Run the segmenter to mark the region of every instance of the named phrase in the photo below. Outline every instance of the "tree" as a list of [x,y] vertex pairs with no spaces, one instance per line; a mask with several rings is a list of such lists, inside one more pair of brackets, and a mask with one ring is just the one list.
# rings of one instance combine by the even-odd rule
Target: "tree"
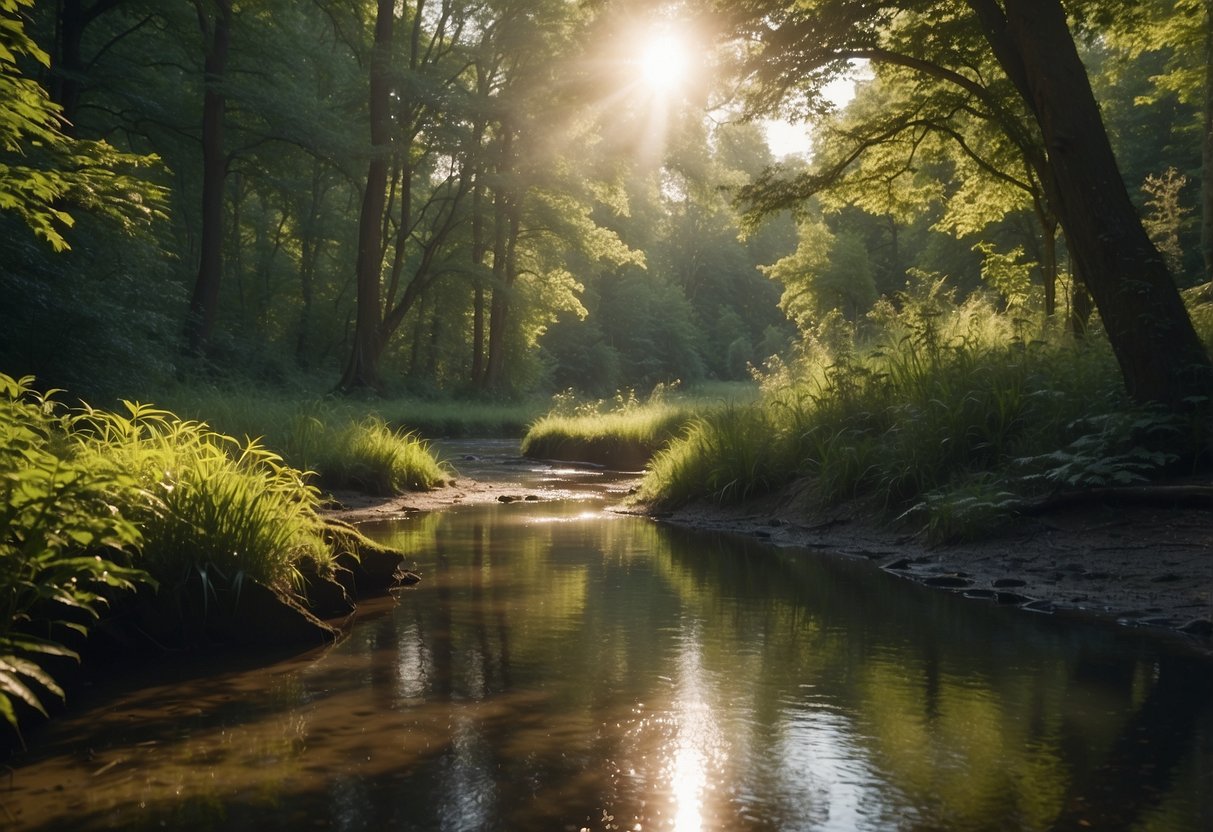
[[1059,0],[1007,0],[1004,11],[994,0],[969,0],[996,57],[1035,117],[1047,151],[1055,203],[1072,254],[1098,309],[1131,396],[1139,402],[1156,402],[1175,409],[1190,409],[1195,400],[1207,409],[1213,388],[1213,364],[1191,323],[1165,261],[1147,235],[1125,187],[1084,68]]
[[[1177,165],[1195,178],[1199,167],[1199,248],[1205,281],[1213,280],[1213,4],[1203,0],[1145,0],[1120,7],[1109,6],[1103,16],[1106,31],[1096,44],[1108,51],[1116,82],[1135,74],[1139,80],[1133,91],[1133,104],[1145,104],[1150,110],[1165,109],[1173,122],[1161,127],[1156,123],[1148,124],[1148,145],[1143,142],[1137,153],[1149,167],[1129,177],[1130,187],[1142,184],[1148,175],[1161,175],[1167,166]],[[1160,163],[1159,142],[1169,133],[1194,160],[1168,158]],[[1129,85],[1117,83],[1110,92],[1115,93]],[[1122,135],[1116,150],[1121,153],[1126,143]]]
[[194,0],[205,47],[204,76],[205,80],[202,122],[202,175],[200,253],[198,270],[190,305],[186,328],[187,347],[191,353],[202,354],[213,330],[218,310],[222,267],[222,245],[224,218],[224,197],[228,160],[224,151],[224,122],[226,111],[226,98],[223,88],[229,53],[232,22],[232,0]]
[[[1192,326],[1165,263],[1145,233],[1120,176],[1090,84],[1059,0],[968,0],[963,7],[943,0],[924,0],[908,5],[872,0],[830,0],[793,4],[750,0],[734,10],[733,29],[759,45],[754,105],[768,109],[791,105],[803,113],[822,110],[821,84],[856,58],[892,62],[949,82],[998,114],[1002,125],[1026,153],[1043,149],[1033,157],[1051,207],[1059,219],[1076,266],[1094,298],[1131,397],[1184,410],[1198,400],[1207,403],[1213,384],[1213,366]],[[1002,71],[991,81],[972,71],[991,53]],[[933,47],[932,60],[895,50],[904,41]],[[784,188],[783,204],[796,199],[795,188]],[[995,94],[1009,84],[1015,98]],[[934,20],[947,21],[947,27],[934,27]],[[1014,110],[1003,102],[1016,101]]]
[[21,13],[22,7],[32,7],[32,0],[11,0],[0,5],[0,210],[14,211],[35,234],[60,251],[69,247],[65,233],[74,223],[72,210],[85,210],[110,218],[126,228],[140,227],[160,215],[164,191],[129,172],[133,169],[158,163],[154,157],[121,152],[105,141],[77,140],[63,133],[62,107],[52,101],[41,84],[24,75],[17,61],[24,57],[49,67],[51,57],[26,34]]
[[367,388],[376,389],[381,386],[378,369],[381,310],[380,289],[382,264],[381,229],[385,209],[389,159],[391,86],[389,82],[395,20],[395,1],[378,0],[374,28],[374,37],[369,66],[370,155],[359,215],[355,275],[357,295],[355,328],[351,353],[339,387],[343,389]]
[[407,315],[439,278],[469,269],[466,259],[457,264],[449,249],[456,231],[467,219],[465,202],[474,180],[470,173],[474,151],[468,144],[467,39],[476,8],[445,0],[434,9],[424,0],[405,8],[409,35],[398,56],[394,51],[395,3],[380,1],[377,7],[369,79],[371,153],[359,221],[356,322],[351,353],[338,388],[347,391],[381,388],[378,362]]

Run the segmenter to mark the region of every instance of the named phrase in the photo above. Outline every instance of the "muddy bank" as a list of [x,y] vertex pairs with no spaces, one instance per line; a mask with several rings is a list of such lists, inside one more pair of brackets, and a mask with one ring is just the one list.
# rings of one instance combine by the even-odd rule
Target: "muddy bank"
[[1041,613],[1084,613],[1136,626],[1183,632],[1205,648],[1213,649],[1213,509],[1114,505],[1095,503],[1063,507],[1040,516],[1019,518],[992,533],[989,539],[973,543],[927,546],[918,535],[880,525],[877,512],[856,504],[815,512],[805,509],[803,497],[793,492],[731,508],[702,504],[656,515],[662,521],[708,530],[758,536],[774,543],[863,558],[892,573],[946,591],[964,594],[976,602],[1008,604]]

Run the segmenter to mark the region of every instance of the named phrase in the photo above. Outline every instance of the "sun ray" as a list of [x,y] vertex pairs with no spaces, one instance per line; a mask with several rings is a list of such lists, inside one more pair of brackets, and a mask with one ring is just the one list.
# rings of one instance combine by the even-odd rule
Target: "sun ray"
[[687,45],[681,38],[669,31],[652,33],[643,43],[640,54],[640,72],[642,81],[649,90],[656,94],[667,95],[677,91],[684,85],[690,65],[690,57]]

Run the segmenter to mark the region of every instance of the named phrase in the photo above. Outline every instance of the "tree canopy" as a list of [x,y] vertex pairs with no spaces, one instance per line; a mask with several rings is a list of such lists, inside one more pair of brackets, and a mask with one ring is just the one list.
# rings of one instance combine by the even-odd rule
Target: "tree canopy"
[[[12,371],[116,394],[137,379],[151,386],[173,377],[243,379],[377,391],[529,393],[572,386],[599,393],[666,380],[742,379],[835,311],[865,329],[871,307],[915,282],[945,276],[960,293],[989,292],[1017,314],[1062,318],[1073,333],[1086,333],[1092,297],[1133,396],[1174,406],[1208,395],[1208,361],[1176,289],[1208,278],[1198,243],[1212,213],[1194,185],[1206,181],[1207,12],[1201,4],[959,0],[699,3],[687,6],[506,0],[432,0],[295,3],[204,0],[174,6],[137,0],[77,0],[51,5],[5,0],[0,35],[0,236],[7,262],[0,360]],[[776,160],[757,117],[807,119],[814,135],[811,153]],[[830,102],[828,82],[856,76],[854,99],[842,107]]]

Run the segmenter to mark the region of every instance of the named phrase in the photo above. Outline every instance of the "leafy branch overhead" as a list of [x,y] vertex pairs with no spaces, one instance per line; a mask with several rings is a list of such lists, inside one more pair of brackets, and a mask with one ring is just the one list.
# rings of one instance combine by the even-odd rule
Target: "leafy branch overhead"
[[51,57],[25,33],[21,8],[33,6],[33,0],[6,0],[0,7],[0,211],[12,211],[58,252],[70,247],[65,234],[75,223],[73,211],[88,211],[110,219],[130,234],[149,225],[152,220],[165,217],[166,188],[148,180],[140,169],[157,168],[160,160],[154,155],[121,151],[104,140],[81,141],[68,137],[63,131],[62,107],[51,101],[44,87],[21,72],[22,59],[47,67]]

